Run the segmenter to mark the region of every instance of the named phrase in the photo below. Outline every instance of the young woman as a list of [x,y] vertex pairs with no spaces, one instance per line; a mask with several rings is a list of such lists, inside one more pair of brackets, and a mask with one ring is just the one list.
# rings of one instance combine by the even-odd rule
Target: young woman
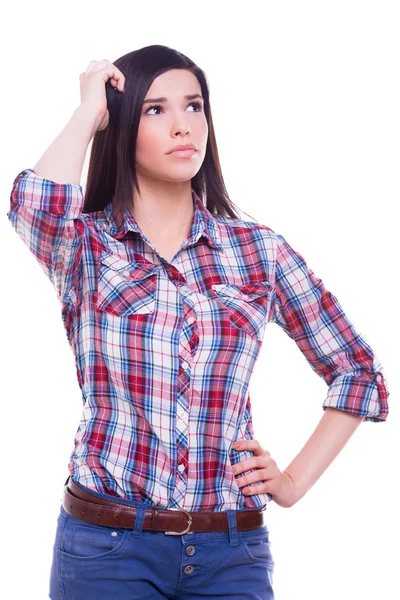
[[[378,422],[387,419],[389,393],[380,362],[343,312],[339,303],[282,235],[259,223],[240,219],[226,192],[220,167],[205,74],[190,59],[169,47],[154,45],[131,52],[114,62],[94,60],[80,77],[81,102],[67,125],[33,168],[22,171],[14,181],[8,218],[50,278],[62,306],[62,318],[74,356],[84,403],[58,518],[50,580],[50,598],[67,600],[169,598],[180,600],[203,598],[273,599],[274,564],[264,510],[271,499],[283,507],[291,507],[308,491],[363,420]],[[276,323],[294,340],[315,372],[329,384],[322,420],[304,448],[285,471],[280,471],[270,454],[254,439],[249,383],[268,323]],[[87,148],[93,138],[85,197],[79,182]]]

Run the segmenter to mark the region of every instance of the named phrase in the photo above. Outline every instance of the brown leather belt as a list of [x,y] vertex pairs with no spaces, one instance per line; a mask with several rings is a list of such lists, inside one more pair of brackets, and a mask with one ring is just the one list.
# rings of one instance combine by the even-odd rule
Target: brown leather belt
[[[69,477],[64,487],[63,506],[67,513],[73,517],[92,524],[133,529],[137,511],[136,507],[98,497],[80,488]],[[143,529],[154,531],[163,531],[168,535],[180,535],[195,532],[220,531],[228,531],[228,520],[226,511],[198,511],[190,512],[183,509],[169,508],[150,508],[145,510]],[[237,530],[248,530],[263,527],[263,512],[266,507],[260,509],[236,511]]]

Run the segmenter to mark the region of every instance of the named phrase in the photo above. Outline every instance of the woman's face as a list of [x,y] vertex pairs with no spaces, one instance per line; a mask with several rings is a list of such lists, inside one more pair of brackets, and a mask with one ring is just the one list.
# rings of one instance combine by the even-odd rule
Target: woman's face
[[[138,176],[172,182],[177,182],[190,180],[199,171],[205,156],[208,133],[208,125],[204,112],[204,108],[200,85],[196,77],[189,71],[181,69],[172,69],[156,77],[147,92],[143,105],[136,146],[136,167]],[[197,151],[189,157],[182,157],[175,153],[169,153],[175,145],[193,144]],[[188,99],[184,97],[189,95],[195,97]],[[148,103],[149,99],[159,99]]]

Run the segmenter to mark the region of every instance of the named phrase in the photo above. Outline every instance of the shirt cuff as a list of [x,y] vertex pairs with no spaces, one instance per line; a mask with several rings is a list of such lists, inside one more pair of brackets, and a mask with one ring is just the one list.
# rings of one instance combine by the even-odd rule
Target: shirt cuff
[[381,422],[386,420],[388,415],[388,400],[389,392],[385,378],[382,371],[377,371],[374,375],[372,380],[352,373],[339,376],[332,383],[329,387],[327,396],[322,405],[323,409],[330,407],[343,410],[358,416],[364,416],[364,421]]
[[37,175],[33,169],[25,169],[18,174],[13,183],[13,198],[17,203],[33,209],[60,216],[66,219],[76,219],[81,215],[83,207],[83,189],[80,184],[58,183],[52,180]]

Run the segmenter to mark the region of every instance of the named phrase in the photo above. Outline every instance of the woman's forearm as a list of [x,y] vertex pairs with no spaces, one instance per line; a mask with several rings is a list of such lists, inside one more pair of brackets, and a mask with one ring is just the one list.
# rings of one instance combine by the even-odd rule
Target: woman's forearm
[[329,407],[325,411],[315,430],[299,453],[284,471],[292,480],[296,489],[296,502],[301,499],[319,478],[345,445],[351,436],[364,419],[364,417],[353,415],[345,411]]
[[81,174],[89,144],[96,130],[96,125],[98,117],[94,111],[80,104],[75,110],[67,124],[61,132],[45,151],[33,168],[34,172],[40,176],[62,184],[80,184]]

